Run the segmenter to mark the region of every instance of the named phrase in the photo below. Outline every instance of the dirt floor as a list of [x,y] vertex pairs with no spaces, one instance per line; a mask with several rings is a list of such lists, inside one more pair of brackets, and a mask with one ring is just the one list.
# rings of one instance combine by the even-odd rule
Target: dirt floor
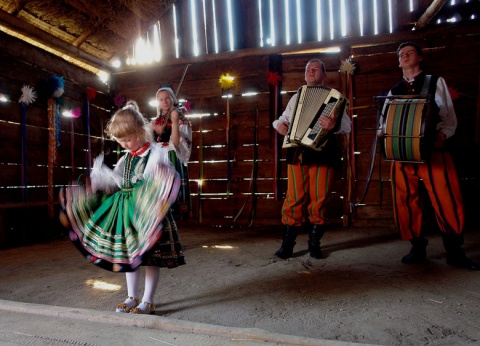
[[[273,254],[280,244],[282,227],[255,227],[242,229],[195,226],[180,223],[179,227],[188,265],[169,270],[163,268],[156,296],[157,315],[181,320],[236,327],[257,328],[272,332],[313,338],[382,345],[478,345],[480,341],[480,273],[447,266],[440,234],[431,234],[428,248],[429,264],[417,266],[406,266],[399,259],[409,251],[409,244],[400,240],[398,233],[391,227],[342,229],[337,227],[327,231],[321,245],[328,258],[321,260],[310,259],[306,251],[307,234],[298,236],[294,257],[285,261],[274,258]],[[89,263],[81,256],[68,239],[64,238],[41,244],[1,250],[2,264],[0,268],[0,299],[68,307],[111,311],[126,297],[125,274],[108,272]],[[467,231],[465,247],[467,254],[476,261],[480,261],[480,230]]]

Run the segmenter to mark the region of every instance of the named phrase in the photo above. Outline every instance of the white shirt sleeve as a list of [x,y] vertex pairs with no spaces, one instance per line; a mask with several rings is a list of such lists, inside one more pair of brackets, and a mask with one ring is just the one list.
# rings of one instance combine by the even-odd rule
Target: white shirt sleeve
[[179,121],[179,125],[180,143],[178,148],[176,148],[176,152],[177,156],[183,165],[187,165],[191,155],[192,149],[192,129],[189,119],[184,118]]
[[297,94],[294,94],[289,101],[284,111],[280,117],[272,123],[273,127],[277,130],[278,125],[281,123],[286,122],[284,121],[290,122],[290,118],[291,114],[293,111],[294,106],[296,102]]
[[95,158],[92,169],[90,175],[91,185],[94,192],[98,190],[103,191],[113,191],[122,187],[123,173],[123,169],[125,160],[125,156],[122,156],[113,170],[111,169],[103,163],[105,155],[101,154]]
[[341,121],[340,129],[336,132],[334,133],[337,134],[347,134],[351,132],[351,120],[346,111],[346,109],[345,109],[342,116]]
[[445,81],[442,77],[439,77],[436,87],[435,100],[436,103],[439,108],[439,114],[440,120],[437,125],[436,129],[443,132],[446,136],[448,138],[454,135],[457,125],[457,119],[452,100],[449,92],[448,87]]

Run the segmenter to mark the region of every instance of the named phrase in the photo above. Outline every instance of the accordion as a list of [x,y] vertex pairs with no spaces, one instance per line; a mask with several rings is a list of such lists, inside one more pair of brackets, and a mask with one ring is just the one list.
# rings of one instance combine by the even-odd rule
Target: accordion
[[[339,91],[332,88],[321,86],[303,86],[298,89],[296,102],[290,121],[288,131],[284,139],[283,148],[295,147],[301,145],[318,151],[322,150],[328,139],[327,135],[329,131],[321,128],[319,121],[321,116],[335,116],[337,121],[341,117],[348,102]],[[333,112],[336,108],[337,112]]]

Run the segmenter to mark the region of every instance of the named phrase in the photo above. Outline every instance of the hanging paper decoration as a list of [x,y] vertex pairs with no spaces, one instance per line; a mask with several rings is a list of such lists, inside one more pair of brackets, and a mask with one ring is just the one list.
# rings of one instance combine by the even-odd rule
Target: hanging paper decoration
[[234,86],[235,82],[235,78],[231,76],[227,73],[228,74],[222,74],[219,80],[220,85],[222,89],[226,89],[224,90],[230,89]]
[[52,76],[47,82],[47,90],[48,94],[50,97],[59,98],[63,95],[64,91],[64,80],[62,76],[52,75]]
[[22,193],[22,201],[26,203],[28,199],[27,178],[27,157],[26,128],[26,108],[29,104],[34,102],[37,96],[36,93],[32,87],[28,85],[24,85],[21,89],[22,93],[21,97],[18,99],[21,104],[21,114],[22,136],[22,159],[21,163],[22,171],[22,184],[23,188]]
[[[281,176],[280,157],[280,149],[278,145],[279,139],[278,140],[279,135],[277,132],[274,138],[274,181],[273,179],[274,187],[274,197],[277,201],[281,199],[281,188],[282,188],[280,176]],[[282,78],[280,74],[276,71],[267,71],[267,82],[274,87],[272,92],[274,99],[274,114],[277,114],[278,110],[279,84]]]
[[124,106],[126,102],[126,99],[124,95],[120,94],[119,94],[114,97],[114,103],[117,108],[120,108]]
[[90,170],[92,161],[91,150],[91,143],[90,122],[90,106],[88,88],[87,90],[85,100],[85,123],[86,129],[87,153],[86,164],[88,176],[90,174]]
[[452,101],[456,101],[455,100],[459,99],[460,96],[460,92],[454,88],[450,86],[448,88]]
[[276,85],[280,82],[282,78],[278,73],[279,72],[273,72],[269,71],[267,74],[267,79],[268,83],[272,85]]
[[48,152],[48,170],[47,174],[48,180],[48,207],[49,215],[52,219],[54,215],[53,169],[57,159],[57,147],[60,146],[60,108],[59,106],[64,104],[64,100],[60,98],[64,92],[64,79],[60,76],[53,75],[47,82],[47,92],[49,96],[48,103],[48,123],[49,129]]
[[27,105],[34,102],[35,101],[37,96],[36,93],[32,87],[28,85],[24,85],[21,89],[22,93],[21,97],[19,98],[19,102],[24,104]]
[[71,111],[72,117],[75,118],[79,118],[81,115],[81,111],[80,107],[77,108]]
[[355,64],[351,62],[351,59],[349,58],[350,59],[342,60],[340,68],[340,72],[345,72],[350,75],[353,75],[356,68]]
[[230,195],[231,187],[231,155],[230,134],[230,112],[229,97],[227,97],[226,100],[227,103],[226,108],[226,138],[227,160],[227,190],[226,195],[227,199]]
[[182,104],[186,111],[186,112],[190,112],[191,110],[191,102],[187,101],[186,102],[182,102],[184,103]]
[[199,141],[199,172],[198,191],[197,198],[198,216],[198,220],[201,225],[203,221],[202,196],[203,188],[202,189],[203,184],[204,172],[203,174],[204,166],[203,152],[204,150],[204,134],[203,127],[202,116],[200,116],[199,121],[199,132],[200,136]]
[[48,122],[49,126],[48,149],[47,177],[48,179],[48,189],[47,193],[48,197],[48,210],[50,218],[54,218],[54,203],[53,180],[53,168],[56,161],[57,148],[56,144],[55,127],[55,115],[57,106],[54,98],[48,98]]
[[86,94],[88,99],[91,100],[93,100],[96,96],[96,90],[94,88],[88,87],[86,90]]
[[[343,221],[345,225],[349,224],[351,213],[353,210],[352,205],[355,205],[354,196],[356,176],[355,168],[355,157],[354,153],[355,133],[354,129],[352,129],[350,136],[345,137],[345,144],[347,161],[346,160],[347,174],[347,199],[345,202],[349,208],[348,215],[344,215]],[[356,67],[352,62],[350,56],[347,60],[342,60],[339,71],[345,74],[345,93],[351,107],[354,103],[353,88],[353,77]],[[351,120],[353,115],[351,108],[346,111]],[[346,206],[344,210],[348,210]],[[381,184],[380,186],[380,192],[381,190]]]
[[[227,104],[226,107],[226,136],[227,158],[227,194],[226,192],[227,199],[230,195],[231,185],[231,167],[230,150],[231,152],[230,145],[230,113],[229,96],[226,99]],[[219,83],[222,89],[221,91],[230,89],[234,86],[235,82],[235,78],[231,76],[227,73],[228,74],[222,74],[219,80]]]

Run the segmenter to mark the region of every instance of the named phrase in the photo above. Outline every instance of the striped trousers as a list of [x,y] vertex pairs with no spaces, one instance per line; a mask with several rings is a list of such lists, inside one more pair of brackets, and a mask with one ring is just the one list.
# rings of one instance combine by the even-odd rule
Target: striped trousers
[[400,231],[403,240],[408,240],[420,237],[422,229],[422,210],[419,193],[419,183],[422,179],[435,213],[437,223],[441,231],[447,234],[462,234],[465,216],[462,196],[457,174],[451,155],[447,152],[433,152],[428,163],[422,164],[411,163],[393,162],[391,169],[391,178],[395,221]]
[[334,175],[334,168],[324,165],[310,165],[288,164],[287,168],[288,186],[285,200],[282,209],[282,223],[291,226],[300,226],[307,221],[307,216],[310,223],[321,225],[325,223],[324,212],[326,200],[332,186]]

